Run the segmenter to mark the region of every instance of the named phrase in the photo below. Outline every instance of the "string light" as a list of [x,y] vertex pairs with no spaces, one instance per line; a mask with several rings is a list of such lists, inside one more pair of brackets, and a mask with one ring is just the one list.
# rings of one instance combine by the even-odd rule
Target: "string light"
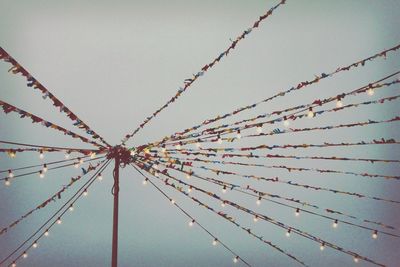
[[4,181],[5,185],[6,186],[10,186],[11,184],[10,180],[7,178],[5,178],[5,183]]
[[193,220],[189,222],[189,226],[192,227],[194,225],[195,221],[194,218]]
[[258,134],[262,133],[262,126],[260,125],[256,127],[256,131]]
[[358,257],[354,257],[354,259],[353,259],[355,263],[358,263],[359,262],[359,258]]
[[74,207],[72,203],[69,207],[69,211],[72,211],[70,212],[74,211]]
[[310,118],[313,118],[315,114],[314,113],[311,107],[310,107],[307,115],[309,119]]
[[142,182],[143,185],[147,185],[148,178],[145,178]]
[[8,176],[9,178],[13,178],[14,176],[13,172],[11,171],[13,170],[8,170]]
[[60,217],[59,216],[56,222],[56,223],[60,225],[61,223],[62,225],[62,221]]
[[49,236],[49,230],[47,229],[44,234],[44,236],[47,236],[45,237]]
[[175,200],[173,199],[170,200],[171,204],[175,204]]
[[99,173],[97,177],[99,181],[102,181],[103,179],[103,177],[101,173]]
[[33,248],[37,248],[38,246],[38,245],[37,241],[35,241],[32,246]]
[[216,246],[218,244],[218,240],[219,239],[215,238],[212,243],[213,246]]
[[263,198],[259,197],[256,202],[257,205],[259,206],[261,203],[261,199]]
[[286,231],[286,236],[289,237],[290,237],[291,229],[288,229],[287,233]]
[[191,178],[191,173],[186,173],[186,178],[189,179]]
[[286,116],[284,116],[283,121],[284,126],[287,127],[290,125],[290,122],[288,121]]
[[16,156],[16,152],[14,151],[10,151],[9,150],[8,155],[10,158],[15,158]]
[[298,207],[295,212],[295,216],[298,217],[300,214],[300,210]]
[[338,97],[336,103],[336,107],[339,108],[343,107],[343,102],[342,102],[340,97]]
[[233,259],[233,262],[236,263],[238,262],[239,258],[239,256],[235,256]]
[[227,188],[225,184],[222,189],[222,193],[226,194],[225,193],[227,192]]
[[242,136],[241,135],[240,129],[237,133],[236,137],[238,138],[236,139],[241,139]]
[[48,170],[47,164],[44,164],[43,167],[42,171],[45,172],[49,171]]
[[370,96],[374,95],[374,90],[371,88],[367,90],[367,94]]
[[221,143],[223,142],[220,136],[218,135],[217,143],[219,144],[223,144]]
[[221,204],[221,207],[225,207],[226,205],[224,200]]
[[258,222],[258,216],[257,215],[253,217],[253,220],[254,222]]
[[338,226],[338,220],[336,219],[332,225],[333,228],[337,228]]
[[42,159],[44,158],[44,155],[42,150],[40,150],[39,158]]
[[15,262],[14,261],[11,265],[11,267],[16,267],[17,266]]
[[83,194],[83,196],[87,197],[86,196],[88,195],[88,191],[87,188],[85,188]]
[[23,256],[23,258],[27,258],[28,256],[27,252],[23,252],[22,258]]
[[44,178],[45,175],[44,174],[43,170],[40,170],[39,172],[39,176],[40,178]]
[[189,194],[192,190],[192,186],[190,186],[187,190],[187,191]]
[[70,152],[69,150],[66,154],[65,152],[65,159],[69,159],[70,157]]
[[80,164],[83,164],[84,162],[82,158],[78,158]]
[[320,246],[320,250],[323,251],[325,249],[325,245],[323,242]]
[[372,235],[372,238],[375,239],[377,239],[378,235],[378,231],[376,230],[375,229]]
[[92,159],[96,157],[96,153],[94,152],[93,151],[90,155],[90,159],[91,157]]

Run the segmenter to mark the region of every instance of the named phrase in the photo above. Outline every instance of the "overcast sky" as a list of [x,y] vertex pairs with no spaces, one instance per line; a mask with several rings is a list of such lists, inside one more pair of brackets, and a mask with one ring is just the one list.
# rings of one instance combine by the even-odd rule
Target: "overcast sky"
[[[118,144],[124,135],[131,132],[148,116],[174,95],[185,79],[190,77],[226,49],[234,39],[278,1],[209,1],[102,1],[18,1],[0,0],[0,45],[81,118],[113,145]],[[329,72],[399,43],[400,2],[393,0],[317,1],[289,0],[240,43],[229,55],[197,81],[181,98],[150,123],[127,145],[132,146],[154,141],[207,119],[259,101],[323,72]],[[232,255],[221,246],[213,247],[211,238],[198,227],[189,228],[187,219],[150,185],[142,187],[142,178],[130,167],[121,172],[119,266],[232,266]],[[95,183],[87,198],[78,202],[74,213],[65,216],[63,224],[55,227],[48,239],[42,240],[38,249],[29,253],[29,258],[20,261],[18,266],[109,266],[111,258],[112,197],[111,193],[112,177],[109,169],[101,183]],[[258,208],[253,198],[229,192],[227,197],[243,205],[372,258],[389,266],[396,266],[400,260],[398,250],[400,243],[398,239],[381,235],[374,241],[369,231],[343,225],[333,231],[332,221],[305,214],[295,219],[293,211],[264,201]],[[366,65],[273,101],[238,117],[243,118],[312,101],[355,89],[400,69],[400,53],[396,52]],[[181,205],[253,266],[298,266],[295,262],[173,191],[162,186]],[[337,195],[326,192],[312,192],[288,186],[249,181],[230,176],[222,177],[228,181],[243,185],[250,183],[262,190],[304,200],[371,220],[381,221],[400,227],[400,209],[398,205]],[[0,227],[8,224],[42,201],[79,173],[73,167],[51,172],[42,181],[34,175],[15,180],[9,188],[0,185]],[[293,181],[363,193],[375,196],[399,200],[400,185],[393,181],[352,176],[251,168],[235,168],[230,166],[230,170],[251,174],[282,177]],[[238,221],[313,266],[353,266],[352,257],[330,249],[321,252],[315,242],[293,235],[288,240],[283,230],[265,222],[253,223],[251,216],[226,208]],[[369,141],[376,138],[400,138],[398,123],[356,128],[259,138],[236,145]],[[11,66],[0,62],[1,99],[72,130],[71,122],[48,101],[42,99],[38,90],[26,87],[24,79],[6,72]],[[56,146],[91,147],[56,132],[17,118],[16,114],[0,115],[0,140]],[[321,126],[392,118],[400,113],[398,101],[383,105],[371,105],[292,123],[293,127]],[[398,175],[400,170],[397,164],[328,161],[259,160],[255,163],[309,167],[319,167],[349,171]],[[400,159],[400,150],[395,146],[365,146],[360,148],[279,150],[279,154]],[[63,202],[57,201],[0,237],[0,256],[1,260],[49,217]],[[37,153],[20,154],[12,160],[0,154],[0,170],[40,163]],[[398,94],[398,85],[378,92],[371,97],[365,95],[344,99],[344,103],[356,103]],[[198,193],[197,197],[220,210],[219,203]],[[197,185],[219,193],[218,187],[194,181]],[[46,161],[62,159],[63,155],[46,155]],[[80,185],[76,185],[62,200],[67,199]],[[361,261],[360,266],[373,266]],[[280,127],[272,125],[264,130]]]

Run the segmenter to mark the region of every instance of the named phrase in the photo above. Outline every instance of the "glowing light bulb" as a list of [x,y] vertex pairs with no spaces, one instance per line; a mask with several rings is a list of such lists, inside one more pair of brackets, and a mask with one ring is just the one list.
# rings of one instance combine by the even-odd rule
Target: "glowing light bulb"
[[72,211],[70,212],[74,211],[74,206],[71,204],[69,208],[69,211]]
[[378,235],[377,229],[376,231],[375,229],[372,235],[372,238],[375,239],[377,239]]
[[354,257],[354,259],[353,259],[355,263],[358,263],[359,261],[358,257]]
[[257,205],[259,206],[261,203],[261,197],[259,197],[256,202]]
[[38,247],[38,243],[35,241],[32,246],[33,248],[37,248]]
[[186,173],[186,178],[189,179],[191,178],[191,174],[190,173]]
[[313,118],[315,114],[314,113],[312,109],[313,108],[310,108],[307,115],[309,119],[310,118]]
[[258,222],[258,217],[256,216],[254,216],[253,219],[254,222]]
[[189,222],[189,226],[192,227],[194,225],[195,221],[194,218],[193,220]]
[[97,154],[94,152],[93,151],[90,155],[90,159],[91,157],[92,159],[96,157]]
[[192,192],[192,186],[190,186],[187,190],[188,193]]
[[5,183],[4,181],[5,185],[6,186],[10,186],[11,184],[10,180],[7,178],[5,178]]
[[224,200],[221,204],[221,207],[225,207],[226,205]]
[[298,217],[300,214],[300,210],[298,207],[295,212],[295,216]]
[[259,134],[262,133],[262,126],[257,126],[256,128],[256,132]]
[[44,157],[43,151],[40,151],[39,158],[41,159],[45,158]]
[[238,262],[239,258],[239,256],[237,256],[233,258],[233,262],[236,263]]
[[60,225],[61,223],[62,225],[62,221],[60,217],[59,217],[56,222],[56,223]]
[[25,251],[22,256],[23,258],[27,258],[28,256],[28,255]]
[[39,176],[40,178],[44,178],[45,175],[44,174],[43,170],[40,170],[39,172]]
[[85,161],[81,158],[78,158],[80,164],[83,164],[84,162]]
[[101,173],[99,173],[97,177],[99,181],[102,181],[103,179],[103,177]]
[[290,237],[291,229],[287,229],[289,230],[286,232],[286,237]]
[[171,204],[175,204],[175,200],[173,199],[170,200]]
[[88,195],[88,193],[87,189],[84,189],[83,196],[87,197],[86,196]]
[[219,239],[215,238],[212,243],[213,246],[216,246],[218,244],[218,240]]
[[8,176],[9,178],[13,178],[14,176],[13,172],[11,171],[13,170],[8,170]]
[[142,181],[142,183],[143,185],[147,185],[147,179],[148,181],[147,177],[146,179]]
[[47,236],[45,237],[49,236],[49,230],[46,230],[44,234],[44,236]]
[[370,96],[374,95],[374,90],[372,89],[368,89],[367,92],[368,95]]
[[44,164],[43,167],[42,171],[45,172],[49,171],[48,170],[48,168],[46,164]]
[[65,153],[64,157],[65,155],[65,159],[69,159],[70,157],[70,152],[66,152],[68,153]]
[[336,103],[336,107],[339,108],[343,107],[343,103],[339,98]]
[[227,191],[227,187],[225,186],[223,186],[222,190],[222,194],[223,192],[225,194]]
[[333,224],[332,225],[333,228],[337,228],[338,226],[338,220],[335,220]]
[[17,266],[15,262],[14,261],[11,265],[11,267],[16,267]]
[[325,245],[323,242],[320,246],[320,250],[323,251],[325,249]]
[[9,150],[8,155],[10,158],[15,158],[16,156],[16,152],[12,151],[10,151]]
[[290,122],[286,119],[284,119],[283,123],[285,127],[288,127],[290,124]]
[[240,129],[237,133],[236,137],[237,139],[241,139],[242,135],[241,137]]

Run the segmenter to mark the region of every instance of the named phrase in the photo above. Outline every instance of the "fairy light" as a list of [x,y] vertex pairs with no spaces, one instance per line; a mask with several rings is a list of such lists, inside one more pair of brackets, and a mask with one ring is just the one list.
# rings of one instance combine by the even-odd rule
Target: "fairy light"
[[376,230],[375,229],[372,235],[372,238],[375,239],[377,239],[378,235],[378,231]]
[[8,176],[9,178],[13,178],[14,176],[13,172],[11,171],[13,170],[8,170]]
[[99,173],[97,177],[99,181],[102,181],[103,179],[103,177],[101,173]]
[[359,262],[359,258],[358,257],[354,257],[353,259],[355,263],[358,263]]
[[343,103],[340,97],[338,97],[336,103],[336,107],[339,108],[343,107]]
[[370,96],[374,95],[374,90],[371,88],[367,90],[367,94]]
[[78,158],[79,162],[79,164],[83,164],[84,162],[85,161],[81,158]]
[[65,159],[69,159],[70,157],[70,151],[66,152],[68,153],[65,153],[64,157],[65,155]]
[[262,133],[262,125],[260,125],[256,127],[256,131],[258,134]]
[[61,216],[60,218],[59,216],[56,222],[56,223],[60,225],[61,224],[62,224]]
[[240,129],[237,133],[236,137],[237,139],[241,139],[242,136],[240,131]]
[[42,171],[44,172],[44,173],[48,171],[48,169],[47,164],[44,164],[43,167]]
[[225,184],[222,189],[222,193],[226,194],[225,193],[227,192],[227,188]]
[[10,180],[7,178],[5,178],[5,183],[4,181],[5,185],[6,186],[10,186],[11,184]]
[[147,185],[148,178],[147,178],[143,180],[142,183],[143,185]]
[[45,175],[44,174],[43,170],[40,170],[39,172],[39,176],[40,178],[44,178]]
[[170,199],[171,204],[175,204],[176,203],[174,199]]
[[44,234],[44,236],[47,236],[45,237],[49,236],[49,230],[47,229]]
[[90,159],[91,157],[92,159],[96,157],[97,154],[94,152],[93,151],[90,155]]
[[189,226],[192,227],[194,225],[195,221],[194,219],[189,222]]
[[17,266],[15,262],[14,261],[11,265],[11,267],[16,267]]
[[286,237],[290,237],[291,231],[291,229],[288,229],[287,233],[286,231]]
[[187,190],[188,193],[191,193],[192,191],[192,186],[190,186]]
[[253,220],[254,222],[258,222],[258,216],[257,215],[253,217]]
[[69,207],[69,211],[72,211],[70,212],[74,211],[74,207],[72,203]]
[[300,210],[298,207],[295,212],[295,216],[298,217],[300,214]]
[[320,250],[323,251],[325,248],[325,243],[322,243],[320,246]]
[[337,219],[333,222],[332,226],[333,228],[337,228],[338,226],[338,220]]
[[83,194],[83,196],[87,197],[86,196],[88,195],[88,191],[87,188],[85,188]]
[[291,124],[290,123],[287,118],[288,117],[284,116],[283,121],[284,126],[287,127]]
[[261,203],[261,199],[263,198],[259,197],[256,202],[257,205],[259,206]]
[[221,204],[221,207],[225,207],[226,205],[224,200]]
[[310,118],[313,118],[315,114],[314,113],[311,107],[310,107],[307,115],[309,119]]
[[35,241],[32,246],[33,248],[37,248],[38,246],[38,245],[37,241]]
[[233,262],[236,263],[238,262],[239,258],[239,256],[235,256],[233,259]]
[[27,252],[23,252],[22,256],[23,258],[27,258],[28,256]]
[[39,158],[42,159],[44,158],[44,154],[42,150],[40,150]]
[[15,158],[16,156],[16,152],[14,151],[10,151],[7,153],[10,158]]
[[218,244],[218,240],[219,239],[215,238],[212,243],[213,246],[216,246]]

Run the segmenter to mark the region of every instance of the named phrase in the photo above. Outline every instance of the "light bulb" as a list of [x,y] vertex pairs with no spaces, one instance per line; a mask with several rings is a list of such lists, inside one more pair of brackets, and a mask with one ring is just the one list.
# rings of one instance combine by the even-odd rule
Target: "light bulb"
[[9,151],[8,154],[10,158],[15,158],[16,156],[16,152],[12,151]]
[[81,158],[78,158],[80,164],[83,164],[84,162],[85,161]]
[[222,189],[222,193],[224,193],[224,195],[227,191],[227,187],[225,185]]
[[10,180],[7,178],[5,178],[5,183],[4,181],[5,185],[6,186],[10,186],[11,184]]
[[99,181],[102,181],[103,179],[103,177],[101,173],[99,173],[97,177]]
[[323,251],[325,248],[325,246],[323,242],[320,246],[320,250]]
[[221,205],[221,207],[225,207],[226,203],[225,205],[225,202],[222,202]]
[[42,168],[43,172],[47,172],[48,170],[48,168],[46,164],[43,165],[43,170]]
[[239,257],[237,256],[233,258],[233,262],[236,263],[238,262]]
[[49,236],[49,230],[46,230],[44,234],[44,236]]
[[143,180],[142,183],[143,185],[147,185],[147,181],[148,179],[147,178]]
[[310,118],[313,118],[314,117],[314,113],[312,109],[313,108],[310,108],[307,115],[309,119]]
[[218,244],[218,240],[219,239],[215,238],[212,243],[213,246],[216,246]]
[[223,141],[222,141],[221,137],[218,137],[217,143],[220,144],[222,144]]
[[295,212],[295,216],[298,217],[300,214],[300,210],[298,207]]
[[242,135],[241,137],[241,134],[239,130],[236,136],[238,138],[236,139],[241,139]]
[[254,222],[258,222],[258,217],[256,216],[254,216],[253,219]]
[[92,159],[96,157],[96,153],[94,152],[93,151],[90,155],[90,159],[91,157]]
[[56,222],[56,223],[60,225],[61,223],[62,225],[62,221],[60,217],[59,217]]
[[353,259],[355,263],[358,263],[359,261],[358,257],[354,257],[354,259]]
[[195,221],[194,218],[193,220],[189,222],[189,226],[192,227],[194,225]]
[[72,211],[70,212],[74,211],[74,208],[72,204],[71,204],[69,208],[69,211]]
[[43,151],[40,151],[39,158],[41,159],[45,158],[44,157]]
[[336,103],[336,107],[339,108],[343,107],[343,103],[339,98]]
[[9,178],[13,178],[14,176],[13,172],[11,171],[13,170],[8,170],[8,176]]
[[186,173],[186,178],[189,179],[191,178],[191,174],[190,173]]
[[372,235],[373,240],[374,239],[377,239],[378,235],[378,234],[377,230],[375,230]]
[[262,126],[257,126],[256,128],[256,132],[259,134],[262,133]]
[[86,196],[88,195],[88,193],[87,189],[84,189],[83,196],[87,197]]
[[11,265],[11,267],[16,267],[17,266],[15,262],[14,261]]
[[190,186],[187,190],[187,191],[189,194],[192,190],[192,186]]
[[257,205],[259,206],[261,203],[261,197],[259,197],[256,202]]
[[283,123],[285,127],[288,127],[290,124],[290,122],[286,119],[284,119]]
[[68,153],[65,153],[65,159],[69,159],[70,157],[70,152],[66,152]]
[[33,248],[37,248],[38,247],[38,243],[35,241],[32,246]]
[[291,229],[288,229],[287,233],[286,231],[286,236],[289,237],[290,237]]
[[25,251],[22,256],[23,258],[27,258],[28,256],[28,255]]
[[372,89],[368,89],[367,92],[368,95],[370,96],[374,95],[374,90]]
[[44,174],[43,170],[40,170],[39,172],[39,176],[40,178],[44,178]]
[[333,228],[337,228],[338,226],[338,220],[335,220],[333,224],[332,225]]
[[74,165],[75,168],[79,168],[80,165],[79,162],[76,162]]
[[175,204],[175,200],[173,199],[171,199],[171,204]]

